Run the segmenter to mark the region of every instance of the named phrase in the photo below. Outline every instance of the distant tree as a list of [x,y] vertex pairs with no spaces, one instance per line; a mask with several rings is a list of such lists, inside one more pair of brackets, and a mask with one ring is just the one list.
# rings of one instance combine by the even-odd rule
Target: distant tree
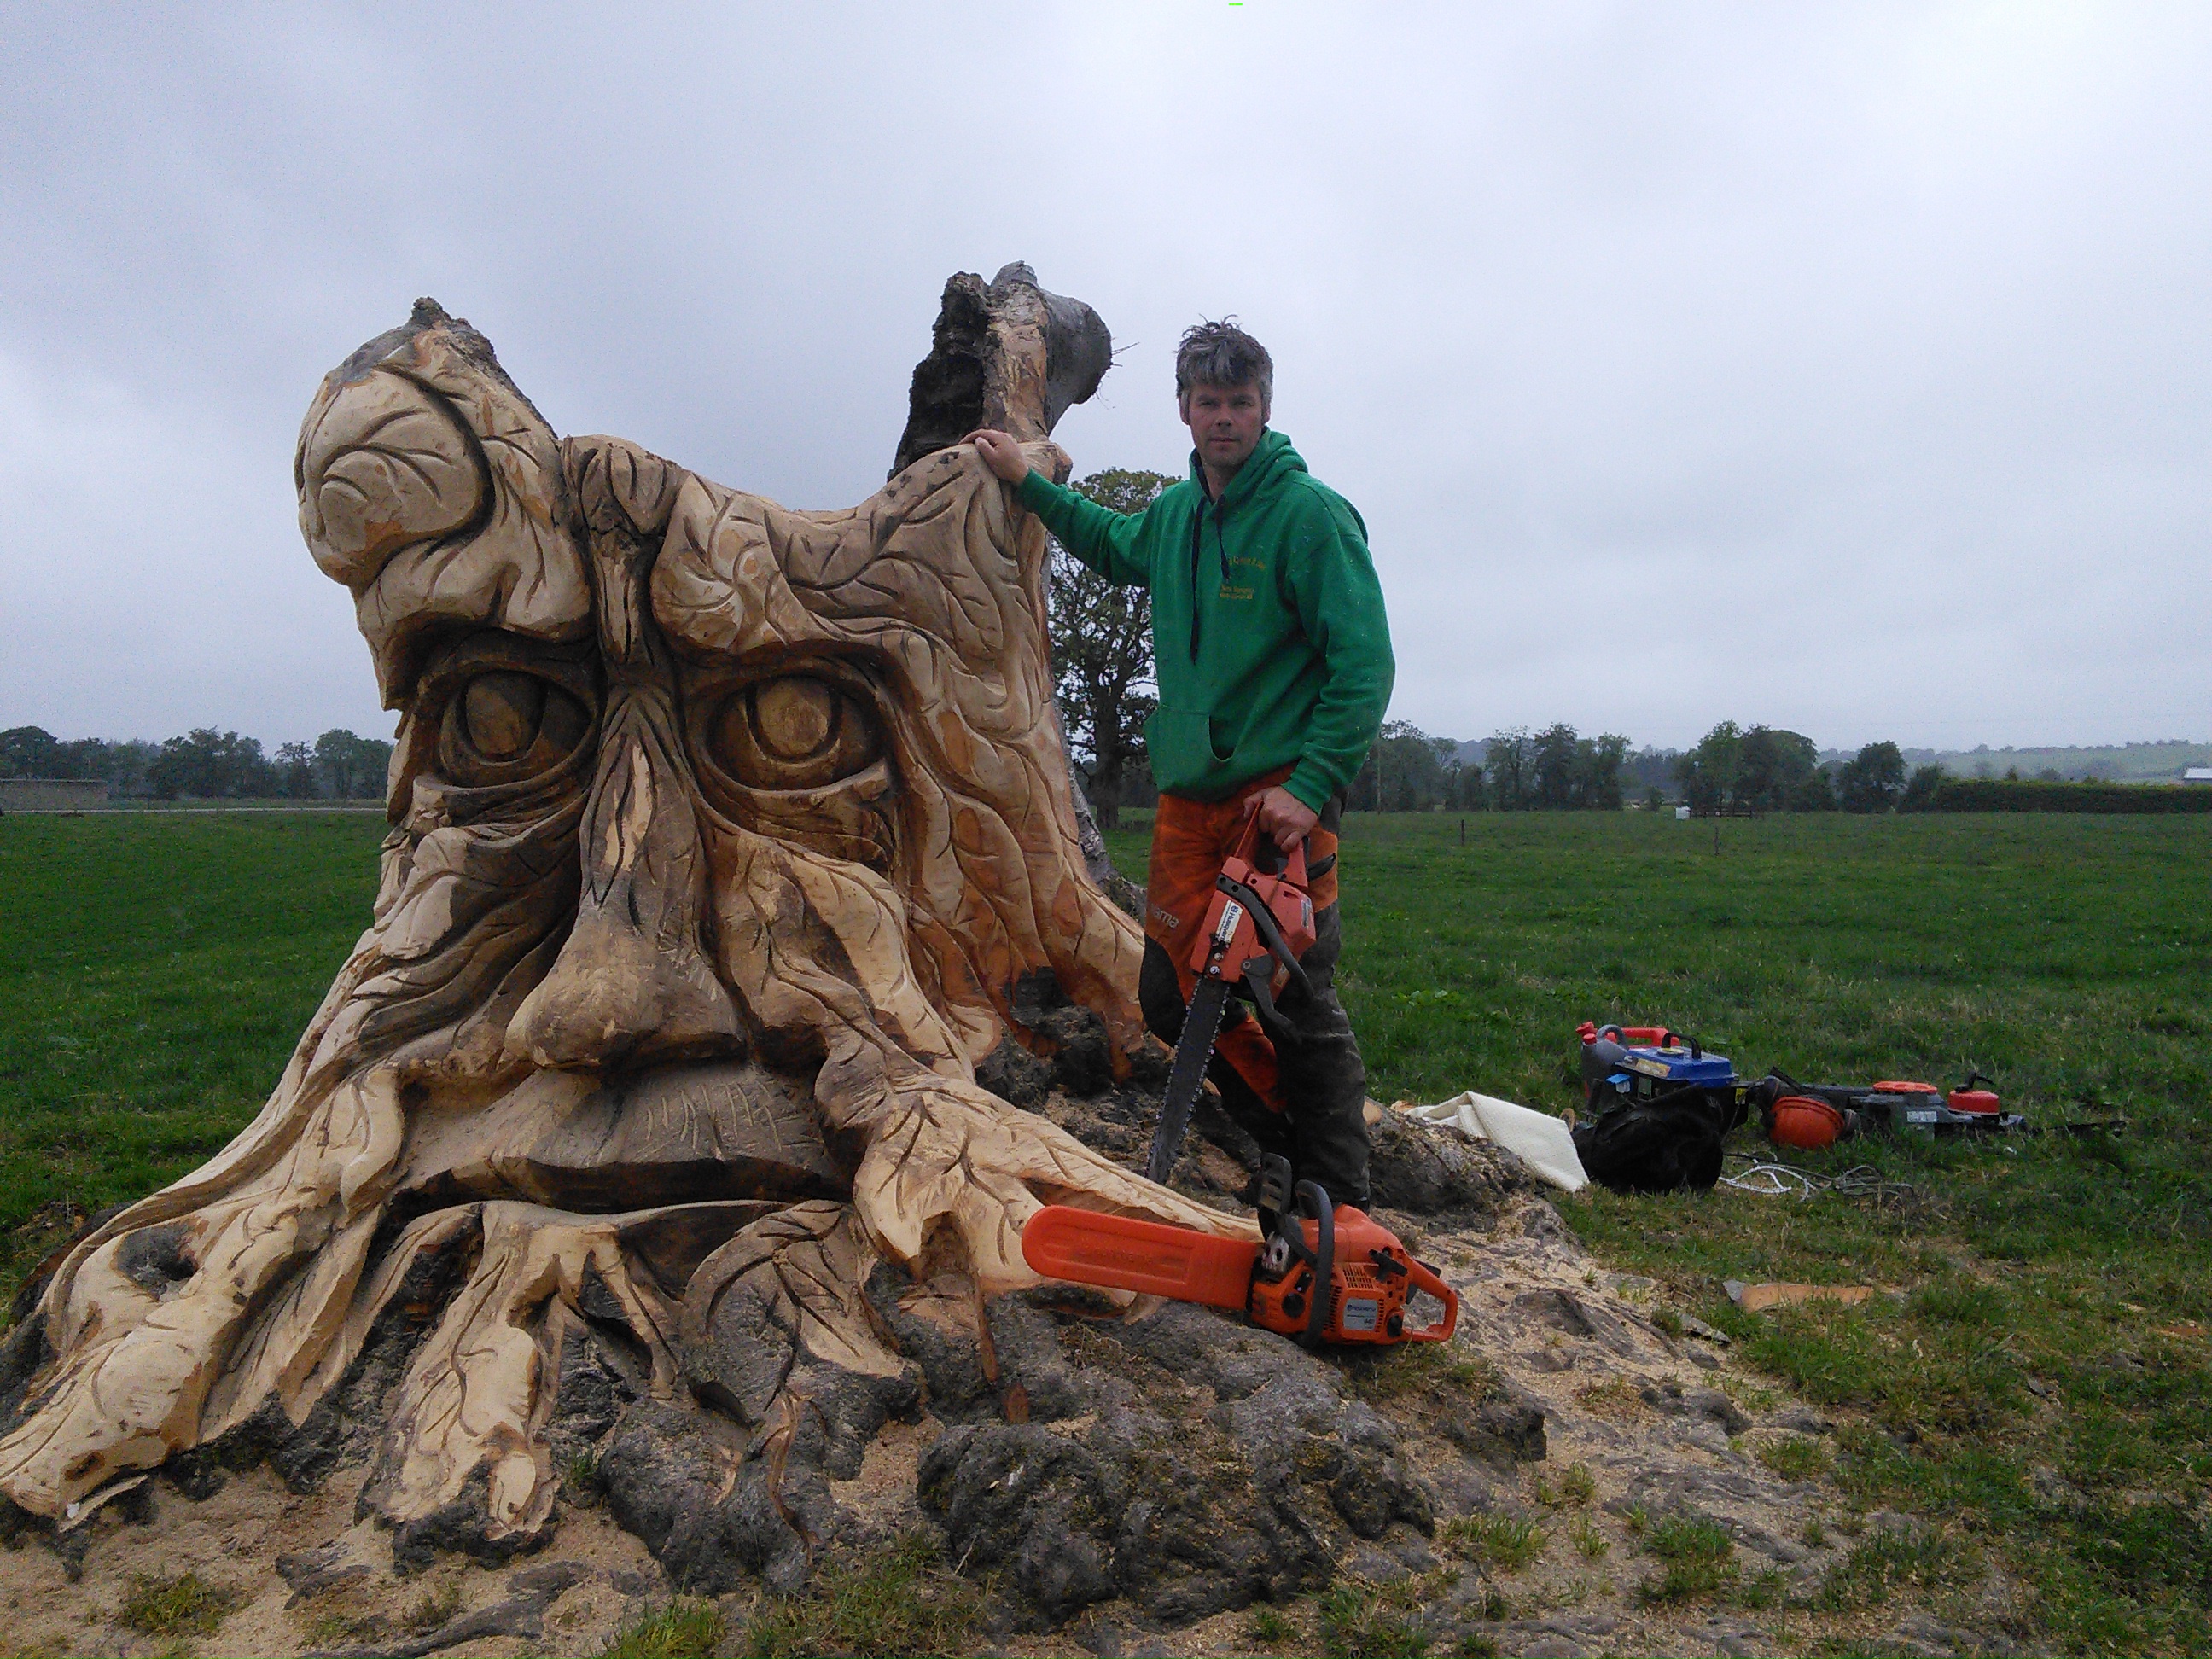
[[1629,750],[1628,739],[1615,733],[1583,738],[1571,724],[1559,723],[1533,735],[1522,727],[1500,732],[1488,739],[1481,788],[1491,810],[1618,810],[1622,803],[1621,766]]
[[1791,789],[1786,805],[1790,811],[1831,811],[1836,810],[1838,803],[1828,771],[1816,769]]
[[1818,749],[1811,739],[1794,732],[1755,724],[1743,732],[1737,748],[1735,774],[1728,793],[1730,804],[1758,813],[1790,809],[1793,798],[1808,789],[1816,772]]
[[149,772],[155,794],[167,800],[179,798],[224,799],[270,795],[276,792],[276,772],[264,755],[258,739],[242,737],[235,732],[220,732],[212,728],[197,728],[184,736],[165,740]]
[[1486,744],[1486,790],[1492,810],[1506,811],[1526,810],[1534,805],[1534,741],[1525,727],[1513,727],[1493,733]]
[[52,734],[33,725],[0,731],[0,777],[49,777],[63,775],[59,744]]
[[1121,805],[1126,808],[1152,807],[1157,805],[1158,793],[1147,759],[1141,756],[1127,763],[1121,784]]
[[1644,803],[1647,810],[1656,813],[1663,810],[1666,804],[1664,796],[1659,787],[1656,784],[1650,787]]
[[1457,770],[1453,805],[1460,811],[1480,811],[1487,809],[1485,769],[1480,763],[1462,763]]
[[[1146,760],[1142,726],[1158,704],[1152,644],[1150,594],[1144,589],[1112,583],[1085,566],[1055,540],[1049,556],[1049,588],[1055,689],[1071,749],[1086,772],[1091,801],[1102,829],[1117,829],[1126,775]],[[1156,472],[1109,468],[1074,483],[1074,490],[1118,513],[1140,514],[1175,480]]]
[[1942,767],[1935,763],[1915,768],[1897,805],[1899,811],[1922,811],[1929,810],[1936,789],[1944,781],[1947,775]]
[[1680,756],[1679,750],[1650,746],[1626,752],[1621,763],[1620,776],[1624,788],[1647,789],[1655,786],[1662,788],[1675,781],[1675,765]]
[[112,745],[98,738],[68,740],[57,744],[54,756],[55,775],[73,778],[107,778],[110,769],[109,750],[124,745]]
[[1729,808],[1760,812],[1832,810],[1835,802],[1829,778],[1819,768],[1817,746],[1802,733],[1756,724],[1745,729],[1731,720],[1717,723],[1694,748],[1674,760],[1674,775],[1692,810],[1704,813]]
[[1560,722],[1536,734],[1533,740],[1531,786],[1534,805],[1554,810],[1571,810],[1577,804],[1582,784],[1578,735],[1573,726]]
[[1620,771],[1629,750],[1629,738],[1619,733],[1603,733],[1594,739],[1581,739],[1578,747],[1579,786],[1577,804],[1584,810],[1619,811],[1623,805]]
[[313,745],[313,760],[319,792],[329,798],[344,799],[375,799],[383,796],[392,745],[388,741],[363,738],[343,728],[325,732]]
[[1843,810],[1858,813],[1881,813],[1893,810],[1904,797],[1909,786],[1905,763],[1897,744],[1887,741],[1866,744],[1839,770],[1836,790]]
[[23,727],[0,732],[0,776],[44,776],[97,780],[106,783],[110,799],[188,797],[214,799],[279,796],[307,799],[319,794],[380,796],[392,744],[342,731],[326,733],[312,749],[298,742],[283,744],[273,757],[264,755],[259,740],[204,727],[157,744],[145,740],[56,739],[39,727]]
[[313,751],[306,743],[295,741],[281,745],[276,753],[276,761],[282,793],[289,799],[307,799],[314,798],[318,793]]
[[59,743],[47,763],[46,776],[104,781],[111,799],[141,797],[149,793],[147,782],[148,769],[159,751],[158,745],[141,740],[107,741],[97,738],[79,738]]
[[1385,722],[1346,795],[1348,805],[1355,809],[1396,811],[1424,811],[1452,805],[1458,787],[1457,744],[1449,738],[1434,738],[1408,721]]
[[150,769],[159,753],[159,744],[141,738],[109,743],[94,742],[86,763],[92,775],[106,779],[112,799],[144,798],[151,794]]
[[1723,720],[1710,731],[1695,747],[1675,762],[1675,775],[1693,811],[1705,812],[1721,810],[1729,801],[1735,786],[1744,733],[1734,720]]

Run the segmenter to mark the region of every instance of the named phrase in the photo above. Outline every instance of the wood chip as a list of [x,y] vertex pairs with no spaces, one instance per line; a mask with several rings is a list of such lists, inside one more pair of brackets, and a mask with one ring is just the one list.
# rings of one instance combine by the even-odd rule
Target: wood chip
[[1852,1305],[1868,1300],[1873,1293],[1871,1287],[1822,1285],[1782,1282],[1748,1285],[1729,1280],[1726,1287],[1732,1300],[1747,1311],[1758,1312],[1779,1305],[1795,1305],[1814,1301],[1829,1301]]

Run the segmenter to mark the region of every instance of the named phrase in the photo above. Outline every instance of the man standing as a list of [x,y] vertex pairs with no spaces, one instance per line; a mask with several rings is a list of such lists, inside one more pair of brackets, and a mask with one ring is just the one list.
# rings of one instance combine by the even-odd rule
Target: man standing
[[1298,1179],[1320,1182],[1337,1204],[1369,1204],[1364,1070],[1352,1030],[1331,981],[1342,940],[1337,901],[1337,836],[1345,793],[1378,732],[1395,673],[1383,602],[1358,512],[1311,475],[1285,436],[1269,428],[1273,361],[1257,341],[1227,322],[1194,326],[1181,340],[1176,373],[1179,412],[1194,440],[1190,473],[1136,515],[1111,513],[1032,471],[1012,437],[990,429],[970,434],[986,464],[1079,560],[1110,580],[1150,589],[1159,705],[1146,726],[1147,754],[1161,793],[1151,852],[1139,1000],[1149,1027],[1170,1045],[1178,1039],[1195,979],[1188,962],[1223,861],[1234,849],[1249,810],[1279,848],[1305,841],[1318,939],[1302,960],[1306,982],[1276,1000],[1280,1022],[1267,1033],[1237,1004],[1218,1041],[1211,1073],[1230,1109],[1266,1150],[1288,1158]]

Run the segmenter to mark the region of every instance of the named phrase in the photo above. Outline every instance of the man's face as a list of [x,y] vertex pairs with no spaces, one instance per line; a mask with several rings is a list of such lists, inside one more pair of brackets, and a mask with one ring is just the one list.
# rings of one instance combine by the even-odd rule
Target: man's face
[[1192,432],[1194,446],[1202,462],[1220,474],[1233,473],[1249,458],[1256,446],[1266,424],[1266,413],[1255,386],[1225,387],[1200,383],[1190,388],[1181,401],[1182,416]]

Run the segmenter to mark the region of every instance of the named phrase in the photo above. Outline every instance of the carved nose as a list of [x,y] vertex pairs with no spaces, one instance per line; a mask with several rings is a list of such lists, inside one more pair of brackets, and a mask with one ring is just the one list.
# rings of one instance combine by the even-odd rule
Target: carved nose
[[630,697],[610,708],[602,735],[599,766],[581,829],[582,887],[574,926],[550,974],[526,998],[510,1025],[506,1045],[543,1067],[593,1070],[726,1054],[744,1048],[743,1030],[732,1000],[711,968],[700,936],[708,899],[705,863],[665,711]]

